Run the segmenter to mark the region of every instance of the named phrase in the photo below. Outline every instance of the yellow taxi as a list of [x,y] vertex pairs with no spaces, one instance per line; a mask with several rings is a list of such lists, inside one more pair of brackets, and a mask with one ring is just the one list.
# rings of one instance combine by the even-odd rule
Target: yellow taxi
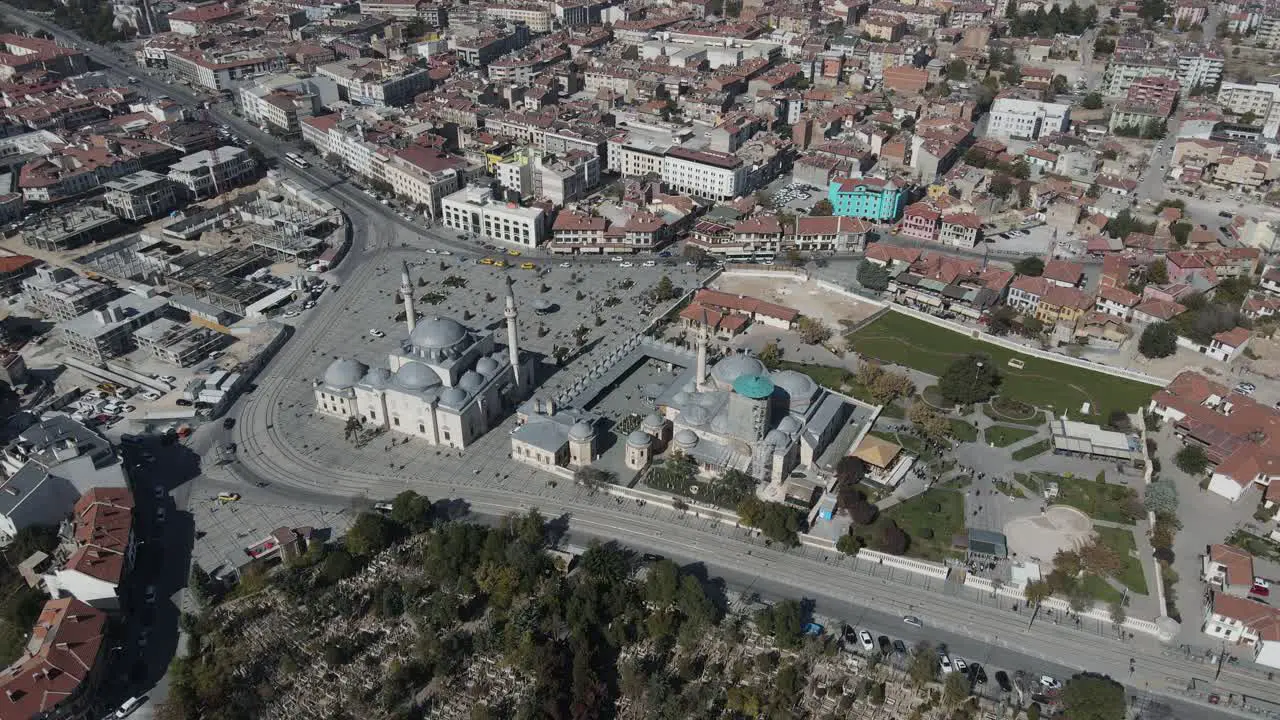
[[483,265],[492,265],[496,262],[493,258],[485,257],[481,259],[480,258],[479,263]]
[[504,268],[508,265],[506,261],[499,259],[492,263],[494,267],[500,268]]
[[508,255],[513,256],[519,256],[522,254],[520,250],[510,249],[506,251]]
[[520,265],[521,269],[528,270],[536,270],[536,265],[531,262],[525,262]]

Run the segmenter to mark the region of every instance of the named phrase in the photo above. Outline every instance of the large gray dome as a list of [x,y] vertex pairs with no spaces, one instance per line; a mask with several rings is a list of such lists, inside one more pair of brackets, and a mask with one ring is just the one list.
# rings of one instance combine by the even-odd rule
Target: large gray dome
[[450,387],[442,391],[439,398],[441,404],[456,408],[460,408],[467,400],[467,394],[462,390],[456,387]]
[[677,445],[682,449],[687,450],[697,445],[698,441],[698,436],[692,431],[688,429],[682,429],[675,433],[674,439]]
[[437,386],[441,384],[441,379],[431,368],[421,362],[411,361],[403,365],[395,374],[395,383],[402,388],[411,391],[418,391]]
[[809,404],[818,390],[817,384],[808,376],[792,370],[787,370],[772,374],[771,377],[776,387],[780,388],[790,397],[790,404],[792,408],[803,407]]
[[454,347],[466,339],[467,331],[465,327],[451,318],[434,317],[417,323],[410,335],[410,342],[418,348],[440,350]]
[[362,379],[369,368],[359,361],[348,358],[341,358],[333,361],[325,371],[323,380],[326,385],[343,389],[352,387]]
[[738,377],[746,375],[767,375],[767,370],[761,361],[748,355],[740,354],[735,354],[726,357],[716,363],[711,372],[714,379],[723,387],[731,386]]
[[640,430],[635,430],[627,438],[627,445],[634,447],[641,448],[649,446],[652,441],[652,437],[647,433]]
[[663,418],[655,413],[651,413],[642,419],[641,429],[645,431],[654,434],[661,432],[665,424]]
[[698,405],[694,405],[685,409],[681,414],[681,419],[687,424],[698,426],[705,424],[711,419],[711,414],[705,407]]
[[369,370],[362,380],[362,384],[369,386],[375,389],[383,389],[388,385],[391,379],[391,373],[386,367],[374,367]]
[[568,434],[570,440],[585,442],[591,439],[595,436],[595,430],[593,425],[585,421],[580,420],[571,427]]
[[482,357],[477,362],[475,368],[476,371],[486,376],[493,375],[499,368],[499,363],[491,357]]

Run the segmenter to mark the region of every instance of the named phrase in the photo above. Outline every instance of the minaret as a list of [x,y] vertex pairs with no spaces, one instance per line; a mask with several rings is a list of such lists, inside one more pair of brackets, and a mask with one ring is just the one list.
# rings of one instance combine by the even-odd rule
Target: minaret
[[518,344],[518,334],[516,321],[518,313],[513,292],[513,280],[508,275],[506,280],[507,286],[504,315],[507,325],[507,340],[510,363],[512,367],[515,386],[518,393],[524,393],[524,380],[521,376],[521,371]]
[[699,392],[707,389],[707,359],[709,318],[704,307],[702,318],[698,332],[697,341],[696,388]]
[[413,289],[407,261],[402,264],[402,273],[400,291],[405,308],[407,328],[410,334],[414,330],[416,323],[416,316],[414,304]]

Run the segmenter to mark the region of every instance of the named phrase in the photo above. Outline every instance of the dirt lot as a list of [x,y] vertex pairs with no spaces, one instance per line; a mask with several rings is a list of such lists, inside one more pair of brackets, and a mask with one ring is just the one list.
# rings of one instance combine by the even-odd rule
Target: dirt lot
[[711,287],[725,292],[752,297],[792,308],[804,315],[820,320],[834,331],[833,341],[842,334],[842,330],[871,316],[879,309],[876,305],[823,289],[814,280],[802,281],[794,276],[779,273],[777,277],[728,273],[723,273],[712,282]]

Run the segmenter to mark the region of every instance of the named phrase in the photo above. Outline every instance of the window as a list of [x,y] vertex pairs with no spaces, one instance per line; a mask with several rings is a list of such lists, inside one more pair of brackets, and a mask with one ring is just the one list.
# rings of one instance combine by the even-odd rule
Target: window
[[443,439],[448,442],[451,438],[450,432],[447,430],[443,430],[442,433]]
[[424,424],[420,423],[418,425],[418,429],[420,433],[425,433],[425,428]]
[[394,425],[398,427],[400,425],[400,421],[398,417],[394,417],[393,420]]

